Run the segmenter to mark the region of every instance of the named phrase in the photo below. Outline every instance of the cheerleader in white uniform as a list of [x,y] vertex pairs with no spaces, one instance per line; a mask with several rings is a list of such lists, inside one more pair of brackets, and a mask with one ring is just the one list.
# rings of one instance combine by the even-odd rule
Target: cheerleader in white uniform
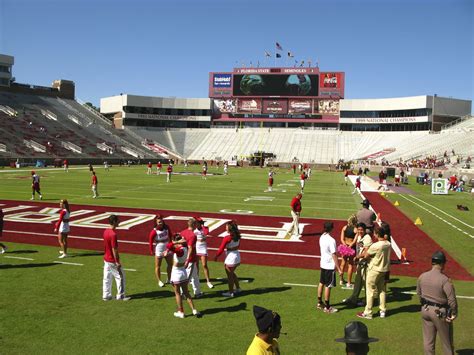
[[195,217],[195,219],[198,223],[197,227],[194,232],[197,238],[196,247],[196,254],[200,257],[204,272],[208,287],[211,289],[215,286],[210,282],[209,268],[207,264],[208,256],[207,244],[206,240],[209,235],[209,229],[203,224],[205,223],[201,217]]
[[223,239],[219,249],[215,257],[215,262],[217,259],[226,249],[225,267],[226,275],[227,273],[229,291],[222,294],[225,297],[233,297],[237,294],[241,292],[238,278],[235,272],[236,268],[240,265],[240,254],[238,249],[240,244],[241,235],[237,225],[235,221],[231,221],[226,224],[227,235],[225,235]]
[[161,266],[163,258],[165,258],[167,263],[167,269],[168,283],[171,275],[172,261],[172,256],[170,255],[165,257],[166,246],[171,240],[171,236],[172,234],[170,228],[165,224],[162,216],[158,214],[155,216],[154,223],[154,229],[150,232],[149,237],[149,246],[151,255],[155,255],[155,273],[158,283],[159,287],[163,287],[166,285],[161,280]]
[[195,309],[193,301],[188,289],[188,276],[185,265],[188,252],[186,244],[173,244],[177,242],[183,243],[182,238],[179,234],[176,234],[172,242],[167,244],[165,254],[166,256],[171,255],[173,263],[172,268],[170,281],[173,286],[178,310],[173,315],[178,318],[185,318],[181,293],[186,297],[187,302],[191,308],[193,315],[199,317],[202,315]]
[[67,257],[68,242],[67,240],[68,234],[70,231],[69,221],[70,219],[70,209],[67,199],[60,200],[60,206],[61,212],[60,210],[59,220],[56,222],[54,230],[55,233],[58,232],[58,240],[61,250],[59,251],[60,255],[59,258],[63,258]]

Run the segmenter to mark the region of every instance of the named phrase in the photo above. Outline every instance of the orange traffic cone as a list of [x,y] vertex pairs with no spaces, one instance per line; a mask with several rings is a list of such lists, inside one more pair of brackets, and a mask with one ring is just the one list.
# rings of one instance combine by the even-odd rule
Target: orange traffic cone
[[402,248],[401,251],[401,259],[402,263],[406,264],[408,263],[407,258],[407,250],[406,248]]

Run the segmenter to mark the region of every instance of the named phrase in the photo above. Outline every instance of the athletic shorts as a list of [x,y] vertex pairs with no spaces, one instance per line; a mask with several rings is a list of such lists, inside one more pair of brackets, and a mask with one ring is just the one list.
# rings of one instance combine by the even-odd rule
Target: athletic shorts
[[320,283],[329,288],[335,287],[336,285],[336,271],[334,270],[321,269],[320,278]]

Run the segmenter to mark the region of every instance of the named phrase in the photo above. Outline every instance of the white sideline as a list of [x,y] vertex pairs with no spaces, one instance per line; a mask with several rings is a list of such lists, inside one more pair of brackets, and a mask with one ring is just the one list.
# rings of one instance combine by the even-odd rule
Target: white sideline
[[[238,250],[242,253],[246,253],[268,255],[289,256],[296,257],[313,258],[317,259],[321,257],[318,255],[309,255],[288,253],[270,252],[259,251],[247,250]],[[8,230],[4,230],[4,232],[8,232],[20,234],[32,235],[37,235],[53,237],[58,237],[55,234],[41,233],[36,232],[33,234],[30,232],[18,231]],[[75,236],[69,235],[68,238],[75,239],[80,239],[98,241],[102,242],[104,240],[101,238],[87,237],[79,236]],[[134,241],[120,240],[120,244],[136,244],[147,245],[150,243],[146,242]],[[218,250],[218,248],[207,248],[210,250]]]
[[474,229],[474,226],[470,225],[469,224],[464,222],[440,209],[435,206],[432,205],[423,200],[416,197],[412,195],[410,195],[410,198],[412,198],[424,203],[425,204],[437,210],[446,215],[472,229]]
[[[316,288],[319,286],[317,285],[307,284],[289,283],[283,283],[283,285],[292,286],[309,287]],[[474,301],[474,296],[468,296],[460,295],[456,295],[456,298],[469,299],[473,299]],[[418,293],[411,291],[403,291],[400,293],[405,294],[415,295]]]
[[35,259],[23,257],[7,256],[3,256],[6,258],[14,259],[27,260],[33,261]]
[[440,220],[445,223],[464,234],[465,234],[471,238],[474,238],[474,235],[472,235],[456,226],[450,222],[440,216],[439,216],[430,210],[419,204],[407,197],[402,195],[398,195],[400,196],[406,200],[414,204],[420,208],[431,214]]
[[84,264],[78,263],[65,262],[61,261],[53,261],[53,263],[62,264],[69,265],[80,266],[84,266]]

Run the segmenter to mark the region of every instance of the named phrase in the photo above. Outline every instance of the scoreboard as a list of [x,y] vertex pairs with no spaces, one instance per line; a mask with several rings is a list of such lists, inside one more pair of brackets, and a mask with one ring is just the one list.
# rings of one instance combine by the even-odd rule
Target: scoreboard
[[218,114],[227,114],[231,115],[243,114],[283,116],[290,116],[339,115],[339,100],[344,97],[344,82],[345,76],[343,72],[320,72],[318,68],[236,68],[231,72],[209,73],[209,96],[214,102],[214,111]]

